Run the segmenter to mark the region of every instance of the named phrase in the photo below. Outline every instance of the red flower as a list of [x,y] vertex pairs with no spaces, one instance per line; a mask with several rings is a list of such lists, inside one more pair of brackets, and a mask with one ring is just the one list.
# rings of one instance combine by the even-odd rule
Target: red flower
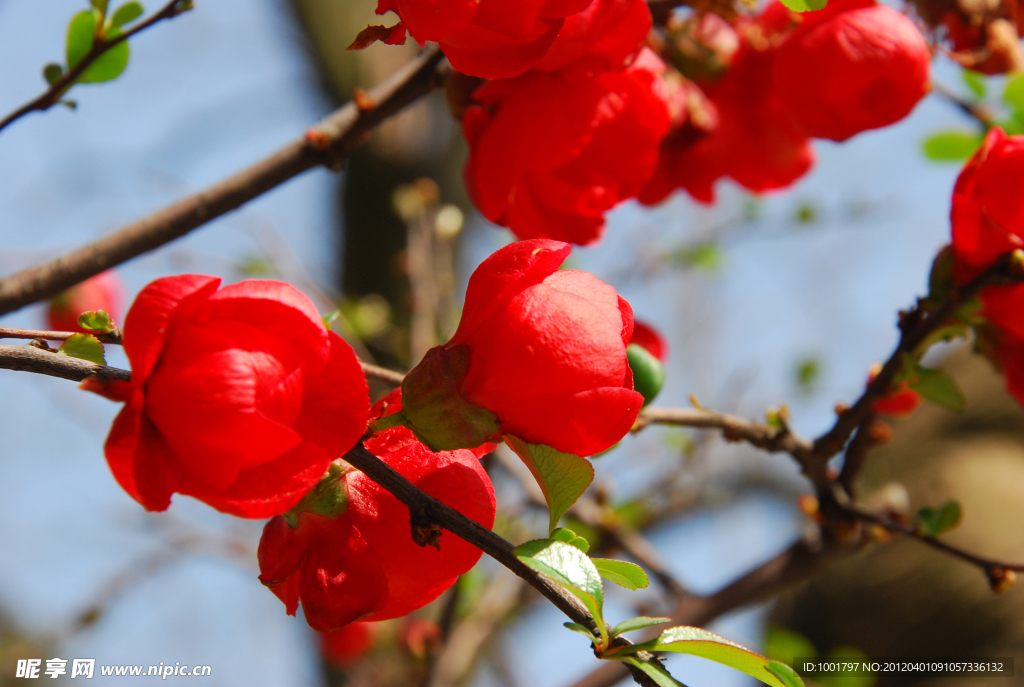
[[48,326],[51,330],[81,332],[87,331],[78,326],[78,318],[83,312],[101,310],[107,311],[115,323],[120,323],[124,298],[124,289],[120,280],[113,271],[106,271],[74,286],[53,298],[50,302],[47,314]]
[[[346,502],[341,513],[332,518],[309,511],[299,512],[296,529],[292,529],[281,515],[270,520],[265,527],[258,551],[261,581],[285,603],[289,615],[294,615],[301,600],[308,625],[319,631],[328,631],[357,620],[377,621],[403,616],[433,600],[479,560],[481,551],[450,533],[441,532],[438,549],[416,545],[411,537],[409,508],[360,472],[354,470],[341,475],[339,484]],[[495,505],[493,489],[473,450],[433,452],[419,442],[407,428],[395,426],[366,440],[365,447],[424,491],[489,529],[494,525]],[[391,394],[392,408],[401,406],[396,394]]]
[[711,204],[715,199],[714,184],[718,179],[727,176],[751,191],[762,192],[786,187],[805,174],[813,164],[814,154],[808,136],[794,126],[771,85],[771,41],[764,37],[776,30],[778,12],[771,5],[755,24],[740,27],[741,43],[726,74],[711,84],[701,83],[711,107],[705,123],[689,121],[669,135],[662,144],[656,173],[640,194],[640,200],[647,204],[661,203],[675,188],[684,188],[698,201]]
[[640,50],[652,26],[652,17],[646,0],[593,0],[585,10],[567,18],[554,43],[537,66],[540,70],[555,71],[572,65],[573,70],[594,72],[620,69],[626,60]]
[[588,77],[566,72],[546,73],[534,71],[514,79],[488,82],[473,94],[479,104],[468,109],[464,119],[465,134],[472,151],[466,170],[466,185],[476,205],[487,218],[510,228],[520,239],[540,237],[562,240],[584,245],[598,241],[604,228],[604,213],[625,199],[635,196],[656,168],[658,146],[671,124],[663,83],[657,73],[665,67],[650,51],[645,51],[629,68]]
[[373,644],[373,625],[365,622],[355,622],[335,630],[319,634],[322,654],[325,660],[334,666],[344,668],[352,665],[358,661]]
[[665,363],[668,353],[668,345],[666,340],[658,331],[642,322],[638,321],[634,321],[633,333],[629,343],[642,347],[661,362]]
[[402,24],[422,47],[428,40],[438,42],[454,68],[462,73],[483,78],[503,78],[517,76],[537,64],[554,42],[566,18],[583,10],[590,4],[590,0],[378,0],[377,15],[393,11],[401,17]]
[[625,350],[633,329],[632,309],[612,288],[588,273],[557,269],[571,250],[567,243],[538,239],[511,243],[485,260],[470,278],[463,315],[455,336],[445,345],[434,348],[403,382],[405,410],[402,420],[427,443],[439,448],[475,446],[507,434],[582,456],[594,455],[613,445],[631,428],[644,398],[634,390]]
[[194,496],[219,510],[243,517],[263,518],[289,510],[322,478],[331,461],[353,446],[365,430],[369,404],[366,381],[351,347],[326,330],[313,304],[290,285],[273,281],[245,281],[216,290],[221,279],[197,274],[160,278],[144,288],[129,311],[124,326],[124,348],[132,367],[132,381],[102,387],[92,382],[85,386],[127,403],[115,420],[105,446],[106,458],[116,479],[127,492],[149,510],[166,510],[173,492]]
[[862,131],[887,126],[905,117],[929,90],[929,64],[931,57],[927,43],[912,21],[896,10],[869,0],[831,0],[825,9],[798,15],[802,22],[774,53],[772,68],[775,89],[781,102],[796,124],[809,136],[842,141]]

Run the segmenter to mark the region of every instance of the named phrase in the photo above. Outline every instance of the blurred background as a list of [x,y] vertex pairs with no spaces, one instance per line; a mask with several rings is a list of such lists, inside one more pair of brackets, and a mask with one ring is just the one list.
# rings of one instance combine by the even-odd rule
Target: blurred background
[[[563,629],[560,613],[524,590],[515,578],[485,560],[454,589],[414,617],[372,628],[372,647],[362,659],[325,661],[319,638],[258,583],[255,552],[262,523],[226,517],[180,495],[166,513],[147,514],[111,480],[101,447],[118,407],[63,380],[3,371],[0,388],[0,685],[13,684],[18,658],[95,658],[98,664],[210,664],[209,685],[445,685],[563,687],[599,667],[584,639]],[[932,94],[902,123],[837,144],[817,140],[814,171],[784,193],[756,198],[723,181],[715,207],[699,206],[682,193],[650,210],[629,202],[612,212],[601,244],[572,252],[568,262],[612,284],[670,343],[666,385],[657,406],[688,406],[691,393],[706,407],[762,419],[767,409],[787,405],[794,430],[813,437],[831,425],[834,403],[857,398],[873,362],[886,359],[897,340],[896,313],[924,293],[931,260],[949,236],[949,198],[959,165],[930,162],[921,143],[938,130],[971,130],[972,122],[946,100]],[[76,86],[77,108],[30,115],[0,134],[0,271],[11,272],[94,238],[265,157],[363,88],[379,82],[418,52],[414,43],[345,52],[356,32],[376,20],[373,0],[217,0],[133,38],[128,71],[113,84]],[[468,274],[512,236],[474,213],[460,179],[466,144],[437,92],[381,127],[338,174],[314,170],[179,241],[116,269],[129,297],[157,276],[185,272],[286,279],[307,292],[364,357],[403,370],[454,327]],[[715,620],[710,629],[753,648],[800,655],[938,656],[1011,655],[1024,662],[1024,589],[994,596],[980,571],[909,541],[893,541],[826,570],[776,603],[745,609]],[[808,488],[787,456],[770,456],[702,432],[651,426],[594,461],[598,474],[589,500],[653,542],[672,577],[696,593],[711,593],[801,538],[808,525],[794,504]],[[895,440],[872,453],[864,481],[918,507],[957,498],[966,515],[950,541],[994,558],[1024,558],[1024,436],[1021,412],[986,363],[953,346],[942,353],[969,400],[964,415],[928,406],[895,427]],[[42,91],[41,65],[61,58],[67,20],[86,5],[80,0],[3,0],[0,4],[0,110],[9,111]],[[512,458],[499,452],[488,463],[498,494],[500,532],[517,542],[538,536],[548,518]],[[670,609],[672,591],[655,581],[644,593],[609,589],[609,621]],[[667,667],[690,687],[747,685],[750,678],[701,659],[673,656]],[[0,318],[4,326],[42,327],[44,305]],[[958,67],[938,59],[935,77],[967,95]],[[573,519],[569,526],[600,541],[588,523]],[[909,684],[910,679],[879,676],[877,685]],[[981,680],[985,685],[1024,684],[1020,678]],[[111,346],[109,363],[126,366],[122,353]],[[992,78],[988,97],[998,100],[1002,81]]]

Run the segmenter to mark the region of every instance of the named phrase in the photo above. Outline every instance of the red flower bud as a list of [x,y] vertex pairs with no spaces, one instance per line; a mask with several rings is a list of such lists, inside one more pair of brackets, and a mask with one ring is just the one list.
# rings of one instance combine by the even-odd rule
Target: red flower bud
[[800,25],[786,38],[773,57],[772,76],[779,99],[796,124],[809,136],[842,141],[862,131],[887,126],[905,117],[929,90],[929,64],[931,56],[927,43],[912,21],[898,11],[870,0],[831,0],[825,9],[799,15]]
[[96,390],[127,403],[115,420],[105,446],[107,461],[120,486],[149,510],[166,510],[173,492],[191,495],[222,511],[243,517],[261,518],[284,512],[296,504],[323,476],[331,461],[355,445],[365,428],[369,404],[366,380],[350,346],[326,330],[313,304],[292,286],[276,281],[245,281],[218,289],[220,278],[197,275],[182,275],[155,280],[141,291],[128,314],[123,328],[124,348],[132,367],[131,383],[116,383]]
[[638,321],[634,321],[632,337],[628,343],[641,346],[662,363],[666,361],[668,353],[668,345],[666,340],[657,330],[642,322]]
[[633,329],[632,309],[611,287],[585,272],[557,269],[571,249],[562,242],[537,239],[513,243],[499,250],[482,263],[470,278],[463,315],[456,334],[448,343],[431,350],[403,382],[404,421],[424,442],[439,448],[472,447],[507,434],[582,456],[593,455],[610,447],[629,431],[644,400],[635,390],[625,351]]
[[106,271],[74,286],[51,299],[47,313],[47,323],[51,330],[59,331],[86,332],[78,324],[78,318],[83,312],[102,310],[107,312],[115,323],[121,323],[124,294],[123,284],[113,271]]
[[[409,508],[360,472],[352,470],[340,476],[347,494],[347,504],[340,514],[333,518],[306,511],[297,514],[297,529],[292,529],[281,515],[268,521],[258,549],[260,580],[284,602],[288,613],[293,616],[301,600],[308,624],[319,631],[328,631],[359,619],[374,621],[403,616],[433,600],[479,560],[480,550],[442,529],[438,547],[416,545],[411,535]],[[489,529],[494,525],[495,505],[493,489],[474,452],[467,450],[432,453],[404,427],[394,427],[367,439],[365,447],[424,491]]]
[[322,654],[327,662],[339,668],[344,668],[355,664],[373,644],[373,624],[364,622],[355,622],[335,630],[319,634]]
[[454,68],[465,74],[487,78],[504,78],[519,75],[538,63],[554,42],[566,18],[583,10],[590,4],[590,0],[378,0],[377,15],[393,11],[401,17],[402,23],[415,40],[422,46],[428,41],[438,42]]
[[479,105],[468,108],[463,124],[472,153],[465,169],[467,188],[477,207],[490,220],[508,227],[521,239],[543,237],[585,245],[598,241],[604,229],[604,213],[625,199],[635,196],[655,170],[659,145],[671,124],[666,89],[658,73],[665,68],[652,52],[645,50],[629,68],[590,76],[561,72],[547,73],[534,71],[517,78],[486,83],[473,94]]

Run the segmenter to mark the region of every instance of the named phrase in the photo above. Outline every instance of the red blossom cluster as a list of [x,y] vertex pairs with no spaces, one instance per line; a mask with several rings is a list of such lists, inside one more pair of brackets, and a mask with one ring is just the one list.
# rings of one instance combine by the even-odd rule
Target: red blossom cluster
[[[393,495],[350,466],[343,457],[359,443],[422,490],[489,529],[495,518],[494,491],[478,459],[508,435],[588,457],[616,443],[631,427],[644,400],[634,389],[626,349],[633,331],[632,309],[612,288],[587,273],[558,269],[571,248],[565,243],[537,239],[510,244],[483,262],[470,279],[462,321],[450,342],[431,351],[396,390],[370,410],[367,381],[352,348],[326,327],[310,301],[287,283],[247,280],[221,288],[218,277],[183,275],[158,279],[140,291],[123,325],[123,344],[132,368],[131,382],[103,382],[91,377],[82,386],[124,404],[104,446],[108,463],[119,484],[148,510],[165,510],[174,492],[190,495],[221,511],[247,518],[268,518],[259,547],[260,578],[294,615],[300,602],[310,626],[325,633],[358,620],[376,621],[403,616],[431,601],[477,562],[481,550],[429,523],[410,524],[410,510]],[[658,348],[657,334],[644,330],[651,346]],[[340,647],[351,639],[333,635]]]
[[[631,197],[654,205],[680,187],[702,202],[713,202],[715,181],[726,176],[755,193],[786,187],[813,166],[812,137],[843,141],[862,131],[892,124],[908,114],[929,89],[930,48],[910,18],[874,0],[834,0],[820,12],[792,13],[776,0],[756,16],[742,15],[729,22],[710,12],[670,21],[663,34],[652,34],[652,18],[645,0],[479,0],[379,0],[378,13],[395,11],[417,42],[437,41],[457,71],[490,80],[472,92],[462,123],[472,153],[466,167],[466,185],[475,204],[488,219],[509,228],[519,238],[551,238],[587,246],[601,238],[607,211]],[[686,51],[698,50],[721,68],[708,71],[706,58],[696,70]]]
[[[1020,174],[1024,174],[1024,135],[1007,136],[1002,129],[995,127],[989,131],[981,147],[963,169],[954,187],[951,216],[955,282],[963,284],[979,275],[1008,253],[1024,248],[1024,197],[1019,194],[1016,184]],[[981,314],[990,326],[976,328],[984,350],[996,361],[1003,371],[1009,391],[1024,405],[1024,283],[987,287],[981,291]]]

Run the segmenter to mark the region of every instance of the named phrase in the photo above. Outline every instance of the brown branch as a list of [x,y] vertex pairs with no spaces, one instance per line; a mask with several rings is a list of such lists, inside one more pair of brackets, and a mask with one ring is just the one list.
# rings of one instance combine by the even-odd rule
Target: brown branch
[[360,361],[360,364],[365,375],[369,378],[373,378],[395,386],[400,386],[404,378],[403,374],[392,370],[368,363]]
[[0,345],[0,368],[37,373],[67,379],[73,381],[81,381],[89,377],[96,377],[103,380],[130,381],[130,372],[121,369],[99,364],[29,345],[14,346],[10,345]]
[[1005,571],[1024,572],[1024,562],[1007,562],[981,557],[949,544],[934,536],[926,533],[914,526],[887,516],[874,514],[854,507],[843,507],[840,512],[845,516],[861,521],[875,524],[892,533],[909,537],[983,569],[989,577],[990,581],[996,581],[994,577]]
[[62,77],[53,83],[47,91],[6,116],[0,123],[0,131],[18,119],[34,111],[45,111],[60,102],[60,98],[91,65],[109,50],[162,20],[175,17],[191,9],[191,0],[172,0],[162,9],[131,29],[109,40],[95,40],[90,50],[75,66],[70,68]]
[[[403,476],[371,453],[360,442],[342,458],[401,501],[409,508],[413,527],[439,525],[476,547],[510,570],[539,592],[574,622],[586,627],[595,636],[599,634],[597,623],[604,620],[593,618],[578,599],[569,592],[531,569],[515,556],[513,546],[500,536],[452,508],[423,492]],[[650,679],[639,670],[630,668],[638,685],[653,685]],[[630,644],[626,639],[616,638],[616,645]],[[657,660],[642,653],[636,655],[643,660]]]
[[350,102],[324,119],[302,137],[249,168],[46,264],[35,266],[0,280],[0,316],[32,303],[53,296],[69,287],[101,272],[163,245],[235,209],[303,172],[320,165],[339,170],[347,155],[379,124],[422,96],[438,87],[448,70],[439,49],[430,48],[370,92],[368,96],[377,106],[371,109],[361,109],[355,102]]
[[[74,332],[43,330],[26,329],[5,327],[0,327],[0,339],[6,338],[25,339],[41,339],[51,341],[61,341],[65,340],[80,332]],[[89,333],[103,343],[116,344],[122,344],[121,337],[115,334],[106,334],[94,332]]]
[[950,87],[943,82],[938,80],[933,77],[931,81],[933,93],[955,106],[963,112],[974,119],[987,130],[996,124],[991,112],[979,104],[963,98]]

